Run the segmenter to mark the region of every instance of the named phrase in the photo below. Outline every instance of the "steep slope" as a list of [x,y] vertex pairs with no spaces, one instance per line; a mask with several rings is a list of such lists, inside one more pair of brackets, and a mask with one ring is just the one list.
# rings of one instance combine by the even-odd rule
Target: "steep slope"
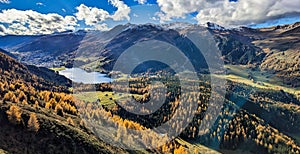
[[[1,81],[7,81],[5,82],[13,83],[13,81],[19,80],[27,86],[29,87],[31,86],[39,90],[59,91],[69,92],[68,91],[68,87],[62,86],[59,85],[61,84],[56,84],[52,82],[49,79],[48,81],[42,78],[31,73],[28,68],[24,65],[18,62],[12,58],[2,53],[0,53],[0,70],[2,73],[1,77]],[[43,73],[36,73],[41,75]],[[68,80],[67,80],[65,81],[70,81]]]
[[[21,124],[16,125],[11,123],[7,118],[7,112],[12,104],[8,103],[8,104],[0,106],[0,122],[1,126],[0,133],[0,147],[11,153],[21,154],[26,153],[70,153],[76,153],[80,154],[85,153],[128,153],[121,149],[115,148],[103,142],[98,140],[94,135],[77,126],[70,125],[66,120],[66,119],[54,114],[49,114],[49,111],[41,109],[37,111],[37,110],[29,106],[19,106],[22,113],[22,120]],[[28,129],[28,124],[26,124],[31,114],[35,114],[38,120],[39,128],[37,132],[33,132]]]
[[[45,81],[50,82],[56,85],[57,86],[64,86],[71,87],[71,80],[70,80],[65,77],[60,75],[56,72],[52,70],[42,67],[38,67],[31,65],[26,65],[24,64],[27,68],[29,72],[35,75],[40,77],[45,80]],[[12,54],[0,48],[0,53],[4,53],[4,54],[9,56],[14,59],[16,59],[16,57]],[[6,58],[8,58],[7,56]]]
[[7,55],[13,58],[14,58],[16,57],[12,54],[0,48],[0,53],[6,54]]
[[121,149],[113,147],[96,138],[93,134],[88,131],[82,123],[79,117],[74,98],[70,95],[62,92],[69,92],[66,86],[56,86],[53,82],[46,81],[42,78],[31,73],[25,65],[21,64],[12,58],[0,52],[0,70],[1,74],[0,79],[0,122],[1,126],[0,133],[0,149],[3,149],[9,153],[94,153],[128,153]]
[[295,23],[295,24],[272,27],[268,29],[257,29],[260,31],[264,31],[265,34],[262,39],[256,40],[253,43],[257,46],[263,49],[267,54],[264,58],[259,67],[264,70],[271,72],[282,79],[284,83],[293,87],[300,87],[300,60],[299,62],[300,56],[300,23]]
[[35,75],[40,77],[49,82],[51,82],[57,86],[62,86],[71,87],[72,85],[72,81],[64,76],[58,74],[60,73],[57,72],[44,67],[37,67],[33,65],[26,65],[30,73],[34,74]]
[[[155,40],[159,41],[166,42],[176,47],[182,51],[185,56],[189,59],[197,70],[196,71],[200,72],[200,70],[207,67],[206,63],[203,56],[199,50],[192,42],[192,41],[187,38],[183,37],[180,33],[174,30],[170,29],[165,29],[159,26],[148,24],[150,25],[143,25],[133,26],[127,29],[126,29],[107,44],[103,51],[99,51],[103,54],[100,56],[107,57],[104,62],[105,63],[102,67],[106,70],[111,70],[119,56],[130,47],[141,42],[149,40]],[[154,44],[148,44],[145,46],[143,51],[135,51],[137,54],[141,52],[150,52],[158,48],[156,43]],[[165,67],[158,63],[144,64],[144,68],[139,71],[147,71],[144,69],[151,68],[161,68]],[[161,52],[167,52],[165,53],[171,52],[166,48],[162,46]],[[132,62],[137,61],[138,57],[132,56]],[[176,62],[172,64],[176,65]]]

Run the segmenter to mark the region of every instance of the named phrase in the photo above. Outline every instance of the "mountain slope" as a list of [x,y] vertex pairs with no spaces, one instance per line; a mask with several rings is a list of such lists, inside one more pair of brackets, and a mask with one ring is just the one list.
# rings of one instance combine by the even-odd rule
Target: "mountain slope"
[[0,48],[0,53],[6,54],[7,55],[13,58],[14,58],[16,57],[12,54]]
[[[0,122],[1,126],[0,133],[0,149],[3,149],[9,153],[94,153],[128,153],[122,149],[113,147],[98,139],[81,124],[81,119],[79,118],[77,108],[76,109],[74,98],[70,95],[63,92],[69,92],[66,86],[58,86],[54,83],[44,80],[42,77],[32,74],[26,66],[18,62],[12,58],[0,52],[0,70],[1,74],[0,79]],[[37,120],[33,123],[29,121],[33,116]]]
[[[13,83],[13,81],[18,80],[22,81],[27,87],[31,86],[39,90],[62,91],[67,92],[68,92],[68,87],[60,86],[60,84],[54,83],[50,80],[46,80],[42,78],[31,73],[27,66],[22,64],[18,62],[12,58],[2,53],[0,53],[0,70],[2,73],[1,77],[1,81],[5,81],[11,83]],[[66,81],[68,82],[70,81],[66,79],[64,82]],[[43,73],[36,73],[40,75]],[[64,79],[65,79],[64,77],[60,77]]]

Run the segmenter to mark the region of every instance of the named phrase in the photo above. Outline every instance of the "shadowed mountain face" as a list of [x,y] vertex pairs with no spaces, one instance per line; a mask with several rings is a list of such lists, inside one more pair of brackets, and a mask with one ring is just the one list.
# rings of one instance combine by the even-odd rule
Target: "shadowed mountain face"
[[218,46],[221,51],[223,56],[226,64],[240,64],[244,65],[249,64],[253,64],[258,63],[262,61],[265,55],[262,50],[251,43],[252,39],[246,36],[241,35],[237,33],[217,33],[213,32],[215,36],[216,41],[218,44]]
[[12,54],[0,48],[0,53],[3,53],[13,58],[14,58],[16,57]]
[[[146,46],[142,47],[142,51],[133,51],[136,53],[146,52],[150,52],[154,51],[158,49],[162,51],[159,52],[170,52],[168,48],[172,48],[170,47],[173,46],[177,48],[186,56],[188,60],[192,62],[192,66],[193,65],[197,72],[201,72],[201,69],[207,69],[208,67],[203,56],[200,51],[193,42],[186,37],[184,37],[174,30],[170,29],[166,30],[156,26],[152,25],[146,25],[142,26],[139,26],[126,30],[115,37],[114,39],[109,42],[102,52],[100,51],[102,57],[107,57],[107,61],[102,67],[106,70],[112,70],[116,60],[120,57],[119,56],[131,47],[142,42],[146,42],[148,40],[157,40],[153,42],[145,43]],[[145,72],[147,68],[159,68],[162,64],[151,62],[153,63],[143,64],[145,69],[141,69],[140,72]],[[138,53],[134,55],[132,55],[128,61],[139,61]],[[166,48],[162,46],[158,48],[160,45],[159,41],[169,44]],[[174,61],[171,65],[178,65],[179,62]],[[175,61],[177,57],[173,57]],[[181,66],[187,69],[187,67]]]

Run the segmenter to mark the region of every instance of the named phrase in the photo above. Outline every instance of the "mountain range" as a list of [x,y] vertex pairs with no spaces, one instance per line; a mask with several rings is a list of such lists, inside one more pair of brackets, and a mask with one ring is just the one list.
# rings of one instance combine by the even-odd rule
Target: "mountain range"
[[[171,23],[173,24],[156,25],[152,24],[138,25],[129,24],[117,26],[110,30],[105,32],[95,31],[79,31],[75,32],[69,31],[50,35],[30,36],[14,36],[12,35],[0,37],[0,47],[12,56],[22,63],[50,68],[61,67],[63,66],[70,67],[75,63],[79,67],[105,72],[109,72],[117,59],[124,50],[133,45],[146,40],[153,39],[167,42],[183,50],[188,57],[195,59],[195,65],[200,66],[206,66],[203,62],[203,57],[196,57],[200,55],[191,52],[198,50],[189,39],[184,36],[188,33],[193,33],[208,30],[214,38],[217,46],[221,52],[225,64],[238,65],[253,65],[262,70],[273,72],[278,76],[282,77],[285,82],[289,84],[295,82],[299,83],[299,74],[297,73],[299,69],[300,23],[295,24],[256,29],[244,27],[228,29],[210,22],[205,26],[196,25],[184,23]],[[282,59],[295,59],[292,61],[286,61]],[[276,58],[279,54],[281,58]],[[298,84],[293,86],[299,86]]]

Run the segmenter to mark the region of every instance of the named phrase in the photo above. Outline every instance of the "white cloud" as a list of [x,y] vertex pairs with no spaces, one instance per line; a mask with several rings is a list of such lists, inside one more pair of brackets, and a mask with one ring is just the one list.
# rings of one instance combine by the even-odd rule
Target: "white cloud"
[[98,24],[94,26],[95,28],[95,30],[107,31],[111,29],[107,27],[109,26],[108,25],[104,23],[102,24]]
[[146,0],[133,0],[139,3],[140,4],[144,4],[148,1]]
[[5,35],[6,33],[6,27],[5,26],[0,24],[0,35]]
[[134,13],[133,15],[134,17],[138,17],[140,16]]
[[41,2],[37,2],[36,5],[39,6],[46,6]]
[[259,23],[271,20],[280,18],[284,16],[295,15],[300,14],[300,0],[288,0],[290,1],[282,0],[239,0],[236,2],[230,2],[227,0],[216,0],[212,1],[200,0],[191,0],[187,1],[177,0],[157,0],[158,5],[161,9],[161,13],[157,14],[161,21],[168,21],[174,18],[184,18],[187,14],[191,13],[196,12],[198,13],[195,19],[202,24],[208,22],[208,21],[217,23],[226,26],[232,26],[245,25]]
[[102,9],[99,9],[95,7],[87,7],[86,5],[82,4],[79,6],[75,8],[79,11],[74,15],[76,16],[78,20],[84,20],[86,25],[93,26],[91,25],[96,25],[100,22],[104,21],[105,20],[109,17],[109,13],[106,11]]
[[[89,7],[83,4],[77,7],[76,6],[77,11],[74,16],[66,16],[64,17],[58,14],[54,13],[43,14],[32,10],[22,10],[12,9],[2,10],[0,13],[0,35],[8,34],[23,35],[50,34],[56,32],[60,32],[68,30],[75,30],[75,27],[80,26],[77,24],[77,20],[83,20],[88,27],[88,28],[96,30],[109,30],[108,25],[102,22],[108,19],[111,19],[115,21],[130,20],[129,16],[131,9],[123,1],[119,0],[109,0],[108,2],[118,9],[112,14],[108,14],[110,13],[105,10],[94,7]],[[9,0],[0,0],[0,3],[9,3]],[[35,5],[45,5],[39,2]],[[66,11],[64,8],[62,11]]]
[[110,16],[113,20],[118,21],[125,20],[125,19],[129,21],[130,19],[129,15],[131,10],[129,6],[126,5],[123,1],[119,0],[109,0],[109,1],[113,6],[117,8],[117,9],[114,14]]
[[158,12],[156,15],[160,18],[161,22],[167,21],[171,21],[174,18],[185,18],[186,16],[186,14],[190,13],[195,12],[200,9],[204,2],[205,3],[206,3],[205,0],[191,0],[187,1],[177,0],[157,0],[158,6],[160,7],[161,11],[162,12]]
[[117,0],[109,0],[109,4],[110,3],[115,7],[118,9],[112,14],[109,14],[109,12],[105,10],[99,8],[93,7],[89,7],[83,4],[79,5],[81,6],[76,7],[76,8],[78,12],[74,14],[78,20],[83,20],[87,26],[93,26],[97,29],[107,29],[107,27],[103,23],[105,20],[110,19],[114,20],[115,21],[128,20],[129,22],[130,18],[129,15],[131,10],[123,1]]
[[1,3],[9,4],[10,2],[10,0],[0,0],[0,4]]
[[106,23],[100,23],[98,24],[97,24],[92,27],[88,27],[83,29],[89,31],[91,30],[94,30],[107,31],[111,29],[111,27],[110,29]]
[[54,13],[44,14],[31,10],[24,10],[9,9],[7,10],[3,10],[0,14],[0,23],[4,24],[6,29],[4,33],[6,34],[25,35],[46,34],[50,34],[54,32],[60,32],[68,30],[74,30],[77,25],[77,21],[75,17],[71,16],[68,16],[64,17]]
[[154,17],[149,17],[149,19],[155,21],[159,21],[160,19],[156,17],[152,16]]

